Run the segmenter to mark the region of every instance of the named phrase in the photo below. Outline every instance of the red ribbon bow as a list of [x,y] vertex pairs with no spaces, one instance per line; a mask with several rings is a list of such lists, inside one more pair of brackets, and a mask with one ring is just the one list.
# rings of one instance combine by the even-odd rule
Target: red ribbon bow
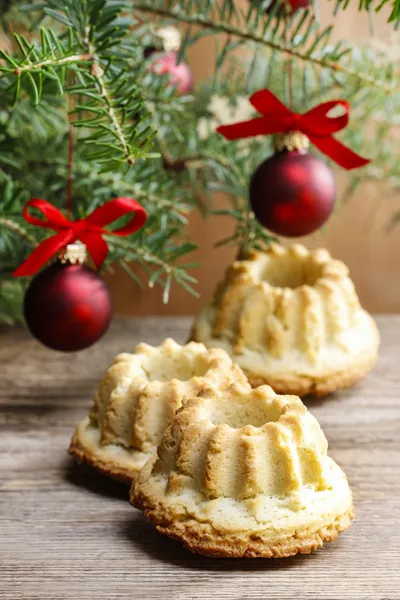
[[[295,113],[289,110],[268,88],[255,93],[250,99],[251,104],[264,116],[231,125],[218,126],[217,131],[229,140],[293,131],[299,131],[306,135],[317,148],[341,166],[348,170],[366,165],[370,162],[357,154],[334,138],[332,134],[344,129],[348,123],[350,106],[348,102],[341,100],[334,100],[320,104],[304,114]],[[345,110],[345,114],[337,117],[329,117],[327,113],[337,106],[342,106]]]
[[[52,229],[58,233],[44,240],[16,270],[13,276],[27,276],[32,275],[39,269],[56,253],[68,244],[78,240],[85,244],[97,268],[101,266],[105,259],[108,251],[108,246],[102,235],[128,236],[144,226],[147,217],[144,208],[134,199],[122,197],[110,201],[94,210],[86,219],[79,219],[75,221],[69,221],[56,207],[44,200],[35,198],[29,201],[23,209],[23,216],[28,223],[45,228]],[[130,213],[134,214],[128,224],[114,231],[103,228],[119,218]],[[35,207],[45,216],[47,220],[40,219],[29,214],[29,207]]]

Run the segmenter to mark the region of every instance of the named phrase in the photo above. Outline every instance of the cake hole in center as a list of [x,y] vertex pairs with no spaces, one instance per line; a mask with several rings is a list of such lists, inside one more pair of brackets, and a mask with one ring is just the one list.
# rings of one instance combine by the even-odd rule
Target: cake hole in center
[[207,372],[209,366],[202,355],[193,355],[181,353],[173,356],[162,356],[152,357],[150,363],[145,368],[149,381],[168,381],[172,379],[176,379],[180,381],[187,381],[196,376],[203,377]]
[[268,263],[264,268],[260,275],[260,280],[268,282],[271,286],[276,287],[295,289],[304,285],[314,286],[321,275],[321,266],[316,264],[305,258],[286,256],[281,256]]
[[210,421],[215,425],[225,423],[234,429],[240,429],[247,425],[251,425],[257,428],[261,427],[267,423],[278,421],[282,413],[281,407],[276,402],[260,399],[256,402],[245,398],[236,399],[228,398],[225,400],[220,400],[211,406],[210,415]]

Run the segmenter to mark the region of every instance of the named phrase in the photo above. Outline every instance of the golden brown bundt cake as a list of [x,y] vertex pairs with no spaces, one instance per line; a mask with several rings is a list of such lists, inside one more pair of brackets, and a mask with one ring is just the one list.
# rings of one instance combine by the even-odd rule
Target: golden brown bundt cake
[[310,552],[348,528],[353,514],[352,496],[344,472],[327,454],[327,441],[318,423],[298,397],[277,395],[268,385],[251,390],[240,385],[234,385],[226,391],[204,391],[197,398],[186,400],[166,430],[158,447],[158,455],[149,460],[133,482],[131,490],[131,503],[143,512],[160,532],[179,540],[191,551],[216,557],[281,557]]
[[265,252],[251,252],[242,260],[237,260],[227,271],[225,279],[218,288],[212,303],[199,314],[193,326],[192,339],[208,346],[224,348],[245,372],[253,386],[269,383],[275,391],[303,396],[311,393],[321,396],[337,389],[351,385],[367,373],[376,361],[379,338],[376,326],[370,315],[362,309],[344,263],[333,259],[327,250],[321,249],[310,251],[298,244],[286,248],[274,243]]
[[237,381],[248,386],[246,378],[238,366],[233,364],[226,352],[220,349],[209,350],[202,344],[191,342],[183,347],[171,339],[166,339],[158,348],[145,344],[138,345],[132,354],[125,353],[118,356],[108,370],[95,395],[90,415],[79,424],[72,439],[69,452],[79,460],[85,462],[114,477],[129,482],[155,450],[164,430],[186,397],[196,396],[206,386],[215,386],[222,389]]

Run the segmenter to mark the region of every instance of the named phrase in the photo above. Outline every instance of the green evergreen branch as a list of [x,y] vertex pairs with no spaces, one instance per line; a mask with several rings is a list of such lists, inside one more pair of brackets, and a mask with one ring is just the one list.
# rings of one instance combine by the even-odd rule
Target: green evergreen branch
[[137,188],[137,187],[133,185],[131,186],[126,186],[125,190],[131,190],[136,199],[148,203],[153,204],[158,208],[166,208],[173,211],[176,211],[183,215],[189,215],[193,208],[188,205],[183,204],[179,205],[177,201],[173,199],[169,200],[170,199],[161,198],[152,194],[146,192]]
[[[400,19],[400,0],[379,0],[377,6],[374,6],[375,0],[359,0],[358,8],[360,11],[364,10],[370,12],[374,11],[379,12],[384,7],[390,4],[391,12],[390,12],[388,21],[389,23],[393,22],[397,23]],[[341,9],[347,9],[350,3],[350,0],[336,0],[335,9],[335,15]]]
[[[87,136],[85,144],[92,147],[90,158],[102,161],[104,165],[127,163],[132,166],[137,158],[148,154],[152,137],[150,127],[141,127],[145,117],[143,101],[139,102],[140,84],[129,72],[126,66],[134,45],[126,43],[124,53],[117,48],[129,34],[129,23],[119,18],[125,3],[105,0],[88,0],[84,4],[73,0],[49,0],[42,6],[37,6],[46,13],[68,27],[68,39],[66,43],[51,30],[41,29],[41,43],[29,42],[24,36],[15,34],[14,39],[23,58],[12,56],[1,50],[0,55],[11,67],[0,67],[0,77],[11,79],[10,88],[14,94],[14,105],[18,99],[23,88],[21,83],[25,78],[35,106],[41,101],[44,81],[48,79],[56,84],[59,94],[64,95],[63,83],[67,68],[75,75],[74,80],[79,82],[81,89],[75,83],[66,90],[67,94],[79,94],[87,106],[80,106],[82,117],[74,126],[92,130],[93,134]],[[97,112],[97,118],[89,119],[86,111]],[[12,82],[12,76],[16,76],[16,80]]]
[[43,69],[47,67],[53,67],[53,68],[76,63],[83,63],[93,61],[93,57],[89,54],[82,54],[78,55],[71,55],[59,58],[53,58],[40,61],[36,62],[31,62],[24,65],[20,64],[15,67],[12,72],[17,76],[26,73],[32,72],[36,73]]
[[140,13],[155,15],[191,26],[194,26],[217,33],[222,33],[250,42],[256,43],[272,50],[313,65],[352,77],[360,82],[380,89],[390,94],[400,89],[400,83],[396,82],[396,86],[378,80],[367,73],[353,69],[337,61],[332,61],[325,57],[319,57],[317,53],[313,54],[313,49],[303,52],[293,47],[286,46],[284,42],[276,42],[266,36],[264,32],[262,36],[255,32],[246,24],[242,28],[234,26],[217,18],[208,18],[203,15],[185,13],[181,6],[178,12],[171,4],[167,7],[155,6],[153,2],[132,0],[132,8]]
[[214,162],[227,169],[232,169],[232,163],[221,155],[213,154],[204,152],[196,155],[183,155],[178,158],[174,158],[170,152],[165,141],[159,134],[157,138],[162,154],[164,168],[168,171],[175,172],[181,172],[188,168],[196,170],[201,170],[210,165],[210,161]]
[[11,231],[18,234],[21,237],[26,239],[31,244],[34,246],[38,245],[36,239],[17,223],[10,219],[0,218],[0,225],[5,227]]
[[125,180],[119,181],[117,183],[116,179],[112,173],[104,172],[99,174],[99,181],[104,185],[109,185],[117,184],[123,193],[130,193],[136,200],[141,201],[147,204],[152,208],[152,204],[157,209],[164,208],[185,215],[189,215],[193,208],[187,204],[181,203],[175,199],[162,198],[152,193],[147,192],[138,184],[131,183]]
[[[139,247],[132,247],[127,241],[120,239],[108,239],[110,247],[118,247],[123,249],[129,253],[129,260],[135,260],[139,259],[144,265],[148,264],[157,267],[156,271],[148,271],[150,276],[149,281],[149,287],[152,288],[156,282],[164,288],[163,299],[164,304],[168,303],[172,279],[181,285],[192,295],[196,297],[199,295],[188,282],[193,283],[197,283],[196,279],[188,275],[185,271],[186,265],[179,266],[171,264],[147,248]],[[137,282],[137,277],[133,274],[125,259],[124,270]],[[161,279],[163,274],[166,279]]]
[[113,127],[120,144],[126,160],[129,165],[133,165],[135,162],[129,143],[124,134],[123,128],[116,111],[113,107],[112,99],[108,91],[107,85],[103,76],[104,74],[103,70],[97,61],[93,63],[92,70],[92,74],[95,78],[98,84],[102,98],[104,99],[110,123]]

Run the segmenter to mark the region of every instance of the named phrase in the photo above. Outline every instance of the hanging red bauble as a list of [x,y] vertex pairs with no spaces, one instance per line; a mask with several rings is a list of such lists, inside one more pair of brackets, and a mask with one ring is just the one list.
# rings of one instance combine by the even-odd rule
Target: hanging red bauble
[[[310,0],[282,0],[281,2],[282,8],[287,8],[289,13],[292,14],[296,12],[298,10],[302,8],[306,8],[310,6]],[[271,10],[278,0],[273,0],[269,7],[266,12],[268,12]]]
[[77,351],[89,347],[101,338],[108,328],[112,317],[112,300],[107,286],[103,279],[94,271],[83,264],[86,255],[85,246],[81,244],[70,244],[62,251],[59,260],[42,271],[34,278],[26,293],[24,303],[24,313],[27,325],[35,338],[47,347],[64,352]]
[[171,86],[176,88],[180,95],[187,94],[191,92],[193,88],[193,76],[190,67],[184,62],[177,63],[178,55],[177,51],[171,51],[164,53],[154,60],[150,69],[161,75],[164,74],[169,74],[169,81]]
[[[335,197],[335,186],[332,172],[323,162],[309,154],[306,150],[310,141],[339,165],[349,170],[366,165],[370,162],[354,152],[332,135],[347,126],[349,115],[349,105],[347,101],[335,100],[323,103],[303,114],[293,112],[266,88],[254,94],[250,99],[251,104],[260,112],[262,116],[243,122],[218,127],[217,131],[230,140],[244,139],[260,135],[279,134],[276,140],[276,148],[279,152],[259,166],[252,178],[250,189],[250,202],[256,216],[263,225],[275,233],[291,237],[305,235],[316,230],[327,220],[333,209]],[[331,110],[337,107],[344,109],[344,114],[337,116],[330,116]]]
[[256,217],[261,224],[275,234],[290,237],[304,236],[313,232],[323,225],[329,217],[334,207],[336,192],[334,177],[330,168],[322,161],[303,149],[289,151],[285,150],[279,151],[260,165],[252,177],[250,185],[250,203]]
[[293,13],[297,11],[297,10],[301,8],[305,8],[309,7],[311,3],[310,0],[285,0],[290,6]]
[[[106,257],[108,250],[107,242],[103,238],[104,233],[110,236],[127,236],[141,228],[146,221],[146,212],[135,199],[124,197],[114,199],[98,207],[84,219],[70,220],[63,215],[60,210],[45,200],[36,198],[29,201],[24,207],[23,214],[26,221],[32,225],[54,230],[55,234],[42,241],[16,270],[14,276],[32,276],[54,256],[58,254],[58,262],[46,268],[37,275],[27,290],[24,303],[24,312],[27,324],[33,335],[46,346],[61,351],[76,351],[90,346],[102,336],[109,326],[112,314],[112,301],[106,284],[97,273],[83,264],[86,257],[86,246],[96,267],[100,268]],[[132,215],[128,223],[111,231],[105,227],[125,215]],[[45,218],[41,219],[30,214],[30,207],[40,211]]]
[[[302,8],[307,8],[311,5],[311,0],[273,0],[269,5],[266,10],[267,13],[270,13],[272,9],[273,9],[277,2],[279,2],[281,6],[281,9],[286,9],[286,12],[293,14],[298,10]],[[254,4],[260,5],[263,0],[249,0]]]

